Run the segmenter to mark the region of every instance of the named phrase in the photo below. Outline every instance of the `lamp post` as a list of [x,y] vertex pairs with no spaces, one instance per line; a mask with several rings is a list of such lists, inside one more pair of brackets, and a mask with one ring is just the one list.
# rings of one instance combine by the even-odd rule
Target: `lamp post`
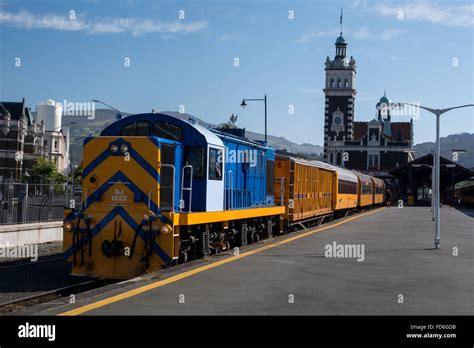
[[267,97],[265,93],[264,98],[248,99],[244,98],[242,101],[241,106],[243,108],[248,105],[245,103],[248,101],[264,101],[265,111],[265,134],[264,139],[266,144],[267,142]]
[[435,109],[415,104],[407,103],[401,103],[404,105],[408,105],[420,108],[425,110],[435,115],[436,115],[436,149],[434,165],[435,165],[435,188],[436,186],[435,209],[435,249],[439,249],[440,239],[440,213],[439,209],[440,197],[440,141],[439,137],[440,129],[440,119],[441,115],[445,113],[454,109],[469,107],[474,107],[474,104],[469,104],[442,109]]
[[118,119],[122,118],[122,114],[121,111],[112,106],[108,104],[106,104],[106,103],[96,99],[93,99],[92,102],[94,102],[102,104],[105,106],[106,106],[118,112],[117,116],[116,114],[117,119]]

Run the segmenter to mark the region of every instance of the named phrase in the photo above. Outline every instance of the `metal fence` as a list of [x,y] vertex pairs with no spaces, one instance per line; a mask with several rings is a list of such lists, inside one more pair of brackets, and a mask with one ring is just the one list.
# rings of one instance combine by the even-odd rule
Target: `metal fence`
[[64,207],[70,207],[71,200],[75,200],[76,207],[80,203],[81,187],[77,185],[74,186],[66,184],[46,183],[37,184],[29,183],[17,183],[10,181],[0,182],[0,224],[15,224],[30,223],[62,220],[64,217]]

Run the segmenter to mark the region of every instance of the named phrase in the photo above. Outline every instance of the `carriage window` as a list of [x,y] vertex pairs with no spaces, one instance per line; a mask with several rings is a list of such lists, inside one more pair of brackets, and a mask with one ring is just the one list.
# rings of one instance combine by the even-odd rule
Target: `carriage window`
[[204,178],[205,169],[204,152],[204,148],[187,148],[186,151],[186,165],[191,165],[193,168],[193,178]]
[[147,121],[138,121],[137,124],[136,132],[136,136],[149,136],[150,134],[150,123]]
[[345,180],[339,180],[338,185],[338,193],[341,194],[357,194],[357,183]]
[[121,136],[134,136],[135,134],[135,123],[131,123],[131,124],[126,125],[121,128]]
[[372,194],[372,188],[371,184],[363,184],[362,187],[362,194],[365,195]]
[[153,134],[154,136],[166,139],[173,140],[181,140],[182,138],[182,129],[179,127],[175,125],[165,121],[156,121],[154,124],[153,130]]
[[212,180],[222,180],[222,150],[215,149],[210,147],[209,152],[209,179]]

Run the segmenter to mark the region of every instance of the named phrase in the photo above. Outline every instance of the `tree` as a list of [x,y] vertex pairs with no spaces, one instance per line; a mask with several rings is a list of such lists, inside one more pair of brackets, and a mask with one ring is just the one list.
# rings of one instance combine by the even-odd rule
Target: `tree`
[[236,127],[236,123],[238,119],[238,115],[234,115],[233,112],[229,119],[228,123],[233,127],[231,128],[235,128]]
[[[74,172],[74,181],[75,185],[80,186],[82,182],[83,167],[82,166],[83,164],[81,160],[81,163],[75,167]],[[72,181],[72,176],[71,174],[68,178],[68,183],[72,184],[73,180]],[[74,165],[73,163],[72,165]]]
[[236,127],[236,123],[238,119],[238,115],[234,115],[233,112],[229,119],[227,123],[224,123],[220,125],[220,128],[225,129],[237,128]]
[[27,181],[36,183],[45,182],[49,182],[53,181],[56,183],[62,183],[66,181],[66,177],[61,173],[57,169],[56,164],[54,160],[49,161],[49,160],[43,157],[39,157],[36,162],[32,169],[29,177],[25,177],[23,174],[23,181]]

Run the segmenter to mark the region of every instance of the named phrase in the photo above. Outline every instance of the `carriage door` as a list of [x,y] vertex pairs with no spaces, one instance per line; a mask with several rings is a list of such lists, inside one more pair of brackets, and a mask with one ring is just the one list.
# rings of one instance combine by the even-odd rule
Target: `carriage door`
[[160,180],[160,206],[163,211],[172,211],[173,209],[175,199],[174,198],[174,194],[176,185],[175,180],[176,175],[175,150],[175,145],[165,143],[161,143],[161,157]]

